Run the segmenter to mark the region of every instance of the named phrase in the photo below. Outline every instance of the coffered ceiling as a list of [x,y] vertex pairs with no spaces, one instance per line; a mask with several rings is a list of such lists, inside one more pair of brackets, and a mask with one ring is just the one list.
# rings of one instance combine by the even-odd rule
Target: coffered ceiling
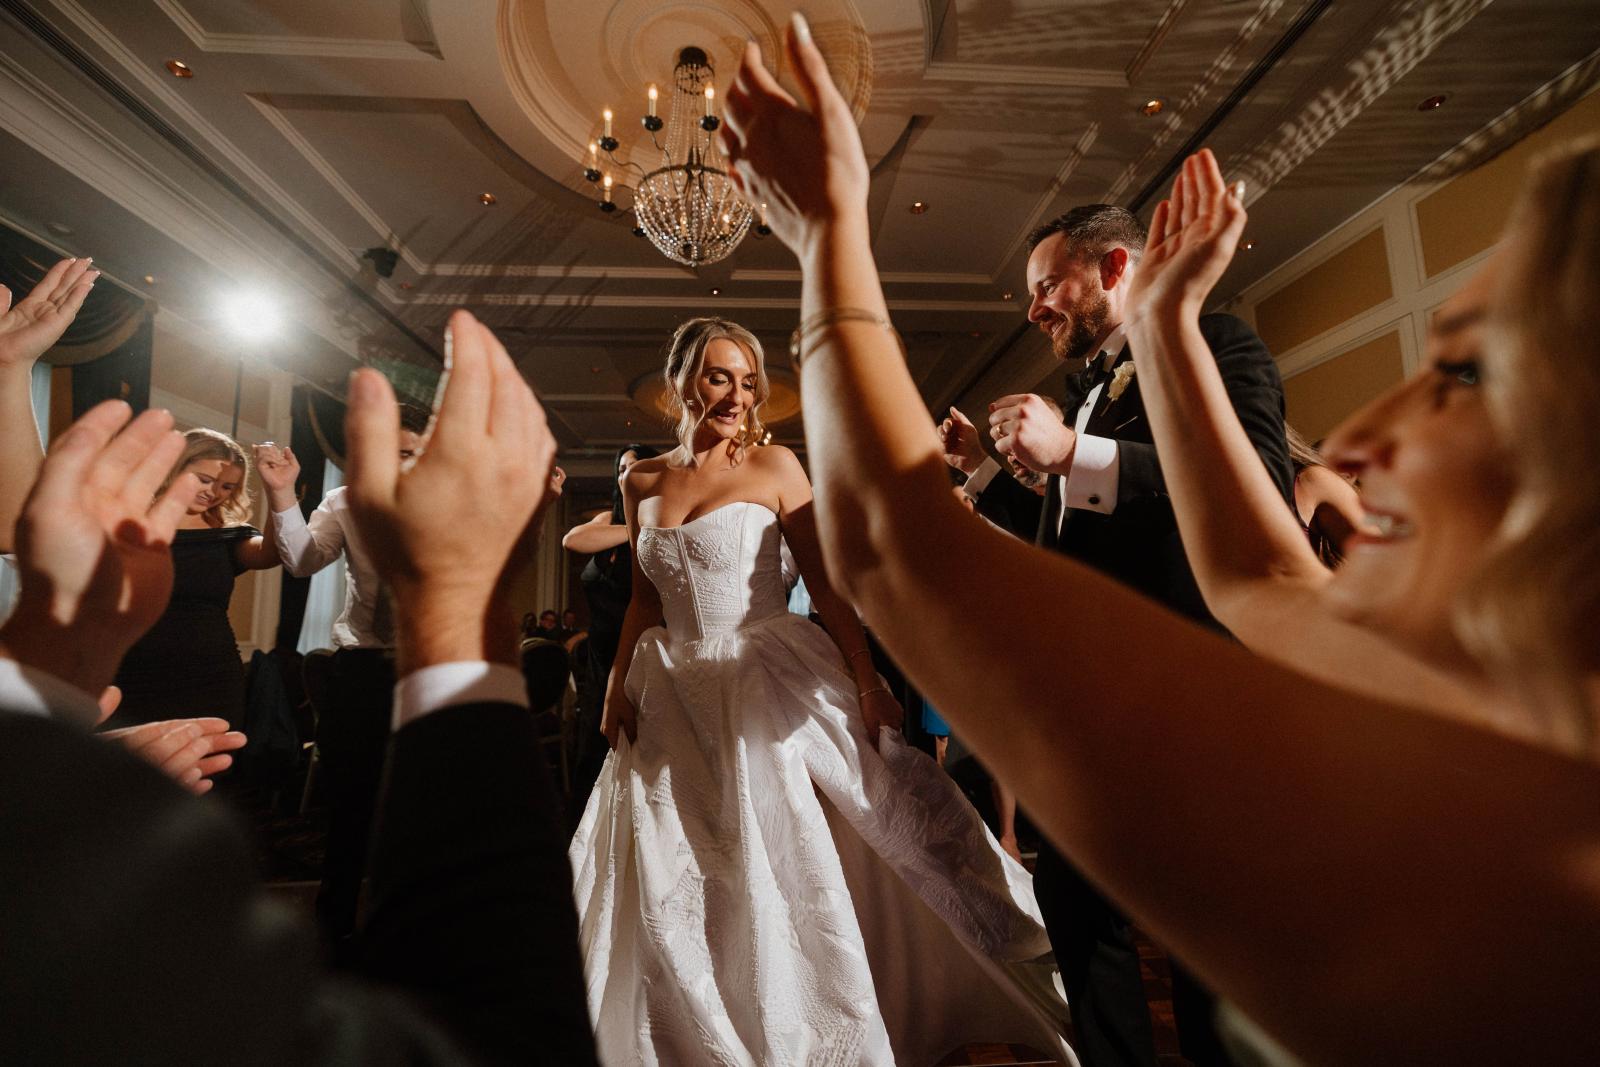
[[[750,237],[729,259],[696,272],[675,266],[632,233],[627,211],[604,215],[581,171],[603,107],[615,108],[623,159],[638,138],[646,82],[668,87],[677,50],[697,45],[727,80],[744,39],[755,38],[775,60],[787,0],[0,0],[0,214],[75,254],[92,254],[116,281],[146,292],[194,329],[209,330],[219,293],[243,284],[271,290],[291,312],[291,335],[259,354],[335,393],[358,360],[385,366],[407,387],[425,390],[438,368],[441,328],[451,308],[466,305],[495,328],[545,399],[567,456],[601,455],[623,440],[665,438],[658,419],[629,396],[659,366],[663,341],[683,317],[717,312],[755,328],[780,369],[799,301],[794,260],[775,239]],[[1480,130],[1500,122],[1449,165],[1471,163],[1592,86],[1600,72],[1600,23],[1589,0],[823,0],[803,6],[859,119],[873,170],[871,228],[892,311],[930,408],[1030,385],[1049,369],[1048,352],[1022,320],[1023,237],[1033,225],[1076,203],[1110,199],[1148,213],[1181,156],[1203,142],[1249,183],[1254,249],[1232,268],[1218,294],[1235,292]],[[362,253],[379,246],[399,254],[394,276],[382,279]],[[799,443],[798,418],[778,424],[778,440]],[[1419,112],[1420,100],[1447,93],[1445,107]],[[194,77],[168,73],[177,58]],[[235,343],[216,333],[219,356]]]

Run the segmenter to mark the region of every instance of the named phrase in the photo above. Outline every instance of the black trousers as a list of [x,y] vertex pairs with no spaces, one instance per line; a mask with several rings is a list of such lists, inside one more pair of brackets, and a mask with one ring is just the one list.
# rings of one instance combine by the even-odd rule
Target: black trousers
[[[1157,1056],[1137,947],[1129,920],[1063,857],[1047,844],[1041,844],[1035,876],[1035,891],[1067,993],[1075,1034],[1074,1047],[1084,1067],[1156,1067]],[[1226,1067],[1230,1064],[1214,1028],[1215,998],[1172,960],[1174,1015],[1182,1054],[1198,1067]]]
[[320,709],[316,742],[331,815],[322,878],[316,905],[318,925],[325,942],[340,943],[354,932],[377,798],[388,744],[395,673],[392,652],[370,649],[341,649],[335,653],[331,678],[331,708]]

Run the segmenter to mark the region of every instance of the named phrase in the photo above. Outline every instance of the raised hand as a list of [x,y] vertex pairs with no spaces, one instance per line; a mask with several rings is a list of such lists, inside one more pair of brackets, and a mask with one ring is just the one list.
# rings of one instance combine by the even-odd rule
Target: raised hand
[[0,284],[0,368],[29,367],[58,340],[74,319],[100,272],[91,268],[92,259],[64,259],[55,264],[23,300],[13,305],[10,289]]
[[978,469],[986,455],[974,425],[957,407],[951,406],[947,417],[938,425],[941,448],[945,461],[952,467],[969,475]]
[[1231,261],[1248,217],[1242,202],[1242,182],[1230,188],[1225,185],[1214,154],[1207,148],[1186,159],[1168,200],[1160,202],[1154,214],[1145,251],[1133,275],[1128,295],[1128,319],[1132,320],[1164,314],[1183,313],[1196,314]]
[[208,792],[213,786],[212,777],[231,766],[233,759],[230,753],[244,746],[247,740],[243,733],[229,730],[226,719],[208,717],[158,721],[101,733],[96,736],[122,744],[135,754],[147,760],[180,785],[198,795]]
[[252,447],[253,461],[263,484],[270,492],[292,492],[301,471],[301,467],[289,446],[275,446],[271,441]]
[[525,534],[549,495],[549,475],[556,448],[542,408],[493,334],[466,311],[457,311],[450,319],[446,340],[447,370],[428,448],[403,470],[399,456],[399,413],[390,383],[376,370],[361,369],[350,380],[346,426],[351,477],[349,496],[352,512],[377,568],[394,591],[400,611],[402,673],[436,662],[493,658],[515,663],[514,624],[499,595],[507,565],[527,547]]
[[803,15],[795,13],[786,37],[787,53],[809,110],[800,107],[764,66],[758,45],[748,43],[738,75],[728,92],[722,144],[732,166],[733,179],[750,202],[767,204],[768,223],[783,241],[797,252],[810,245],[820,225],[843,218],[864,224],[869,175],[856,124],[849,107],[833,83]]
[[990,405],[990,429],[997,451],[1032,471],[1043,473],[1066,474],[1070,472],[1077,436],[1073,428],[1064,425],[1060,417],[1036,394],[1015,394],[1001,397]]
[[146,411],[130,423],[127,404],[109,400],[90,410],[62,436],[44,463],[18,524],[18,565],[22,586],[14,613],[0,634],[0,641],[20,661],[43,669],[96,694],[108,685],[126,649],[145,632],[165,608],[173,580],[169,547],[177,524],[198,487],[193,475],[181,475],[153,505],[153,495],[182,451],[183,440],[166,411]]

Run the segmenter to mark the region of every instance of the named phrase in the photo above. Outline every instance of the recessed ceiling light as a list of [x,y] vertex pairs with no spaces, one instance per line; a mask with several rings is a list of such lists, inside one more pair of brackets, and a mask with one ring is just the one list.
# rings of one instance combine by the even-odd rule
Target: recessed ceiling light
[[1007,301],[1012,301],[1014,298],[1014,293],[1010,291],[1004,291],[1001,296],[1002,300]]
[[1442,106],[1448,98],[1448,94],[1438,94],[1424,99],[1418,106],[1418,110],[1424,112],[1436,110]]
[[711,296],[719,296],[721,292],[720,287],[714,287],[711,287],[709,291]]
[[1240,246],[1243,251],[1252,251],[1255,247],[1255,242],[1252,240],[1244,240]]
[[156,285],[157,279],[154,275],[146,274],[143,279],[145,284],[150,285]]
[[494,206],[497,202],[495,195],[489,192],[483,192],[478,199],[483,206]]
[[925,214],[929,209],[928,203],[918,200],[911,204],[909,209],[912,214],[918,215]]
[[633,420],[626,420],[624,424],[628,427],[633,427]]
[[165,63],[166,68],[173,76],[182,79],[190,78],[194,77],[194,71],[187,64],[180,60],[176,59],[170,59]]
[[1164,110],[1165,104],[1163,99],[1159,98],[1151,98],[1144,103],[1140,109],[1142,114],[1146,116],[1154,116],[1159,114]]
[[67,224],[57,221],[46,222],[46,228],[53,234],[59,236],[70,236],[74,234],[74,229]]

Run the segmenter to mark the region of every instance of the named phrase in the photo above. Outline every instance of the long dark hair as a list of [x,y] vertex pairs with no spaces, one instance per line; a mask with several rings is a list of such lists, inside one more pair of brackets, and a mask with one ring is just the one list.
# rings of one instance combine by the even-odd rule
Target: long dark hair
[[631,443],[623,446],[615,454],[613,464],[612,488],[613,492],[612,521],[614,525],[622,525],[625,521],[625,517],[620,479],[623,457],[628,453],[633,453],[636,461],[659,456],[658,451],[652,447],[641,443]]

